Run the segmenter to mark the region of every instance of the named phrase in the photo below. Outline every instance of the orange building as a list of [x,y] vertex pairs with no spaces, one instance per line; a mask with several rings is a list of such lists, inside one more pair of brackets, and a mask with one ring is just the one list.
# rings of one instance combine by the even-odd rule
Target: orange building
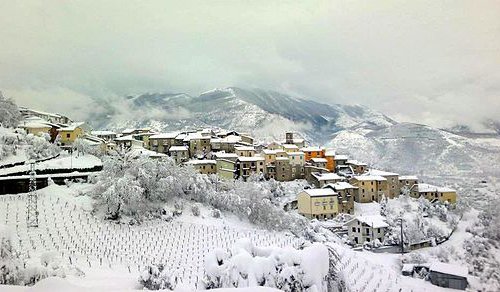
[[326,168],[331,172],[335,172],[336,165],[335,158],[335,151],[330,149],[328,149],[324,151],[324,157],[327,161]]
[[304,152],[305,156],[305,161],[308,161],[312,159],[313,158],[324,158],[324,149],[322,149],[318,147],[304,147],[306,148],[302,148],[301,151]]

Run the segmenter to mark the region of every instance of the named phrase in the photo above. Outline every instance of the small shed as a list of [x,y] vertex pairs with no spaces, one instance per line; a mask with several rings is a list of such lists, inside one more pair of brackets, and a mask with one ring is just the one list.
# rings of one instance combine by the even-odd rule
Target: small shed
[[429,277],[431,283],[441,287],[465,290],[468,285],[468,281],[467,278],[468,272],[467,268],[461,266],[438,262],[431,264],[430,268]]

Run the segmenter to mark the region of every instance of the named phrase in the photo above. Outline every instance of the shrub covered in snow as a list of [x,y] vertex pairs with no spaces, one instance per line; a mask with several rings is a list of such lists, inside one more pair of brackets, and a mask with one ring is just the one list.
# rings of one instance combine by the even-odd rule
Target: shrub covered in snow
[[302,231],[306,221],[299,215],[286,212],[271,201],[273,195],[273,188],[267,182],[255,181],[248,182],[236,181],[219,181],[210,176],[200,174],[191,167],[180,166],[168,157],[154,160],[146,158],[131,159],[116,157],[111,157],[104,160],[104,169],[96,179],[96,183],[92,191],[97,203],[95,207],[108,213],[110,218],[116,219],[122,216],[130,216],[140,221],[150,216],[161,216],[160,207],[167,203],[173,204],[188,201],[193,201],[207,205],[215,209],[232,213],[251,222],[270,229],[283,230],[291,230],[297,232]]
[[145,268],[141,273],[138,280],[141,286],[149,290],[163,290],[167,289],[170,290],[174,290],[176,285],[177,280],[167,271],[165,265],[161,264],[151,265]]
[[285,291],[327,291],[326,279],[329,269],[329,256],[328,249],[322,244],[316,243],[302,250],[298,250],[290,248],[256,247],[247,239],[238,240],[232,250],[227,251],[219,249],[207,255],[205,263],[205,275],[200,284],[206,289],[242,287],[250,287],[263,286],[276,288]]

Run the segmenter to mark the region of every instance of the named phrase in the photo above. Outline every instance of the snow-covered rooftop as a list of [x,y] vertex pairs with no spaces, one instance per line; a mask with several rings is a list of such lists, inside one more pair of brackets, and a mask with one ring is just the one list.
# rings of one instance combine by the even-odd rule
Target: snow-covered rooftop
[[153,157],[151,158],[158,157],[165,157],[168,155],[161,153],[160,153],[146,149],[142,147],[134,147],[125,155],[128,157],[134,158],[141,157]]
[[316,163],[327,163],[327,160],[324,158],[311,158],[311,162],[312,161]]
[[119,137],[114,140],[118,141],[128,141],[137,140],[132,136],[134,135],[129,135],[125,136]]
[[188,147],[186,146],[171,146],[169,149],[169,151],[188,151]]
[[344,178],[334,173],[325,173],[313,172],[312,175],[319,181],[336,180],[341,180]]
[[421,192],[455,192],[455,190],[450,188],[445,187],[441,187],[429,184],[421,183],[419,183],[418,186],[418,191]]
[[335,183],[331,183],[326,185],[325,187],[329,187],[334,189],[336,190],[353,189],[357,189],[358,187],[352,185],[346,182],[337,182]]
[[235,150],[242,151],[255,151],[255,148],[252,146],[235,146]]
[[212,154],[218,158],[236,158],[238,157],[237,154],[233,153],[217,152],[216,152]]
[[73,131],[77,128],[82,126],[83,124],[84,126],[84,122],[77,122],[75,123],[71,123],[73,124],[66,126],[68,127],[64,127],[57,130],[59,131]]
[[275,155],[276,153],[276,151],[274,150],[267,149],[263,149],[262,152],[267,155]]
[[346,164],[347,162],[347,164],[356,165],[363,166],[367,166],[367,164],[356,160],[347,160]]
[[364,175],[360,176],[356,176],[353,178],[359,181],[386,181],[387,179],[381,176],[375,175]]
[[445,274],[453,275],[466,278],[468,274],[468,270],[467,267],[463,266],[439,262],[433,262],[430,267],[430,271],[433,271]]
[[291,156],[303,156],[305,155],[304,152],[298,151],[294,151],[296,152],[289,152],[288,155]]
[[310,146],[312,147],[305,147],[300,149],[301,151],[306,152],[318,152],[322,151],[322,149],[318,147],[314,147]]
[[336,196],[337,194],[336,192],[331,189],[327,188],[324,188],[320,189],[304,189],[303,191],[312,197],[331,196]]
[[277,157],[276,160],[281,160],[282,161],[289,160],[289,158],[287,157]]
[[298,149],[298,146],[297,146],[293,144],[283,144],[283,146],[282,144],[283,148],[288,149]]
[[244,157],[240,156],[239,158],[238,156],[238,160],[242,162],[247,162],[258,161],[265,160],[264,158],[259,156],[249,157]]
[[208,164],[216,164],[216,160],[190,160],[185,163],[187,164],[195,165]]
[[373,228],[382,228],[390,226],[387,223],[386,224],[385,217],[384,217],[380,215],[366,215],[364,216],[357,216],[356,219],[357,220],[363,223],[368,225]]
[[163,133],[157,134],[150,136],[150,139],[174,139],[180,134],[177,132],[172,132],[168,133]]

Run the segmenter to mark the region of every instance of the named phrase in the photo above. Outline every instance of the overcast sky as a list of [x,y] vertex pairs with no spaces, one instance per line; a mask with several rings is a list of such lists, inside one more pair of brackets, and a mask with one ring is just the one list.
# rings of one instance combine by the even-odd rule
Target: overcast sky
[[16,98],[20,104],[52,109],[58,104],[61,112],[94,110],[87,105],[94,98],[109,98],[147,92],[186,92],[195,95],[215,87],[237,86],[273,89],[329,103],[363,104],[383,112],[398,120],[420,122],[442,127],[460,123],[476,126],[485,118],[500,119],[500,1],[205,1],[132,1],[118,0],[96,1],[92,0],[76,1],[0,1],[0,89],[8,96]]

